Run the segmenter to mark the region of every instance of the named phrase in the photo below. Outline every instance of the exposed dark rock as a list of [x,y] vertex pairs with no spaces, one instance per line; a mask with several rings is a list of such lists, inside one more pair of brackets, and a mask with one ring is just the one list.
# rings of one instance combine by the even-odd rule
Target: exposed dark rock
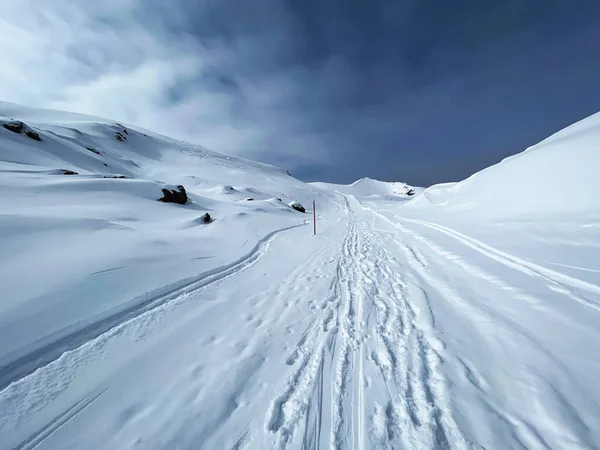
[[30,138],[37,141],[42,141],[42,140],[39,134],[31,129],[24,123],[20,121],[13,121],[3,124],[4,128],[15,133],[23,133]]
[[42,140],[38,133],[33,131],[34,130],[26,130],[25,133],[25,135],[34,140],[38,141],[42,141]]
[[126,128],[121,124],[119,123],[115,123],[116,127],[120,128],[121,130],[122,128],[122,132],[117,132],[120,133],[128,134],[128,132]]
[[104,178],[111,179],[124,179],[129,178],[123,175],[105,175]]
[[182,185],[178,185],[176,190],[162,189],[163,194],[164,196],[157,200],[164,202],[170,202],[179,204],[183,204],[187,203],[188,199],[185,189]]
[[291,207],[295,210],[301,212],[301,213],[305,213],[306,211],[304,207],[299,202],[295,201],[294,201],[289,204],[290,208]]
[[206,213],[201,216],[200,216],[199,220],[203,223],[211,223],[213,220],[210,215],[209,213]]
[[67,169],[60,169],[56,172],[63,175],[78,175],[78,173],[74,171]]
[[411,196],[415,195],[415,190],[413,189],[409,189],[406,194],[406,195]]
[[94,148],[90,147],[86,147],[86,149],[98,155],[100,155],[100,152]]
[[107,167],[108,167],[107,163],[104,163],[104,166]]
[[115,137],[118,141],[123,142],[124,142],[128,139],[119,132],[115,132]]
[[5,123],[4,122],[3,127],[15,133],[22,133],[25,126],[26,125],[22,122],[18,121],[12,121],[14,122]]
[[255,199],[251,197],[247,198],[246,197],[246,201],[254,201]]

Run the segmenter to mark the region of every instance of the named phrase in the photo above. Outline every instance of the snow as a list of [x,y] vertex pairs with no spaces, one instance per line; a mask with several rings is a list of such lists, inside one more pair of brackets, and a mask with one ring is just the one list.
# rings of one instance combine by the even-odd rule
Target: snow
[[311,183],[315,186],[325,189],[333,190],[346,195],[351,195],[359,197],[368,197],[372,199],[405,200],[410,196],[409,192],[412,190],[416,193],[424,190],[421,188],[416,188],[402,182],[386,182],[364,177],[349,185],[342,185],[319,182]]
[[522,153],[508,158],[499,163],[480,172],[459,183],[433,186],[425,190],[413,203],[428,207],[428,203],[439,205],[470,214],[505,217],[509,216],[530,217],[538,219],[542,216],[551,216],[573,214],[587,214],[597,211],[600,198],[600,180],[597,169],[600,165],[600,112],[557,133]]
[[[267,200],[250,204],[232,202],[231,198],[221,195],[225,181],[235,181],[241,191],[252,192],[259,198],[272,197],[309,199],[319,195],[319,191],[290,177],[281,169],[210,152],[203,149],[112,123],[69,114],[61,115],[56,122],[52,111],[45,120],[42,111],[0,105],[0,120],[19,119],[40,132],[43,141],[38,143],[23,135],[0,128],[1,175],[2,253],[0,260],[0,339],[4,344],[0,349],[0,364],[36,347],[50,336],[55,339],[139,300],[154,290],[240,258],[259,240],[273,230],[303,223],[304,218],[286,207]],[[185,185],[191,199],[187,206],[157,203],[164,187],[171,188],[178,184]],[[199,225],[197,218],[207,211],[217,221],[209,226]],[[125,130],[126,142],[115,140],[115,130]],[[63,176],[59,168],[76,171],[78,175]],[[103,178],[114,174],[125,174],[127,179]],[[324,209],[328,207],[327,197],[321,197]],[[96,149],[100,154],[89,151],[87,147]]]
[[[462,182],[415,189],[417,195],[407,196],[408,185],[363,179],[349,186],[300,182],[278,168],[216,153],[124,124],[76,114],[39,110],[1,103],[0,123],[19,119],[41,136],[41,143],[0,127],[0,449],[128,449],[263,449],[600,448],[600,364],[600,211],[595,168],[600,116],[593,116]],[[185,205],[158,203],[162,188],[183,184],[191,200]],[[311,215],[295,212],[290,204],[310,205],[316,198],[319,234],[312,237]],[[204,224],[199,217],[208,212],[215,221]]]

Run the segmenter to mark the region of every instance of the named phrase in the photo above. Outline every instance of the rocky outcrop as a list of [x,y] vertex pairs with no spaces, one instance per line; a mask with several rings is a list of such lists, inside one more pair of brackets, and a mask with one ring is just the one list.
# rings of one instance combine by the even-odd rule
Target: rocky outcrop
[[58,169],[52,172],[51,173],[59,175],[78,175],[78,173],[72,170],[66,169]]
[[12,132],[19,134],[23,133],[28,137],[34,140],[38,141],[42,141],[40,135],[24,123],[20,121],[13,121],[3,124],[4,128]]
[[15,133],[22,133],[24,129],[25,125],[23,122],[17,121],[7,123],[3,124],[4,128]]
[[183,185],[178,185],[177,190],[169,189],[162,189],[163,197],[158,200],[162,202],[167,202],[181,204],[186,204],[188,200],[187,194]]
[[41,142],[42,140],[38,133],[32,130],[26,130],[25,133],[26,136],[34,140],[39,141]]
[[289,206],[295,210],[302,213],[305,213],[306,211],[303,205],[296,201],[292,201],[294,202],[289,203]]

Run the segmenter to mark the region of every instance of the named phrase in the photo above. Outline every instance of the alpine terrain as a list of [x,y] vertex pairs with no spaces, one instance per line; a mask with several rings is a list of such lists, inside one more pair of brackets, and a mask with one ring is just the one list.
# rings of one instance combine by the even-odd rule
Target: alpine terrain
[[[600,115],[593,116],[463,181],[423,188],[365,178],[347,186],[299,181],[283,169],[217,153],[135,127],[93,117],[0,103],[0,449],[356,449],[600,449]],[[316,203],[317,235],[313,236],[313,199]]]

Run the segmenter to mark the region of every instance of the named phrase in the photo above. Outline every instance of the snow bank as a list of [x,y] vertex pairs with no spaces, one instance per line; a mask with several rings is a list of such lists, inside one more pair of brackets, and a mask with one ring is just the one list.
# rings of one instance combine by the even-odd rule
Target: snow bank
[[600,178],[597,171],[600,166],[600,112],[555,134],[525,151],[477,173],[460,183],[431,186],[409,204],[418,207],[433,205],[441,206],[456,211],[467,211],[472,214],[502,216],[527,215],[563,215],[571,213],[588,213],[598,211],[600,207]]

